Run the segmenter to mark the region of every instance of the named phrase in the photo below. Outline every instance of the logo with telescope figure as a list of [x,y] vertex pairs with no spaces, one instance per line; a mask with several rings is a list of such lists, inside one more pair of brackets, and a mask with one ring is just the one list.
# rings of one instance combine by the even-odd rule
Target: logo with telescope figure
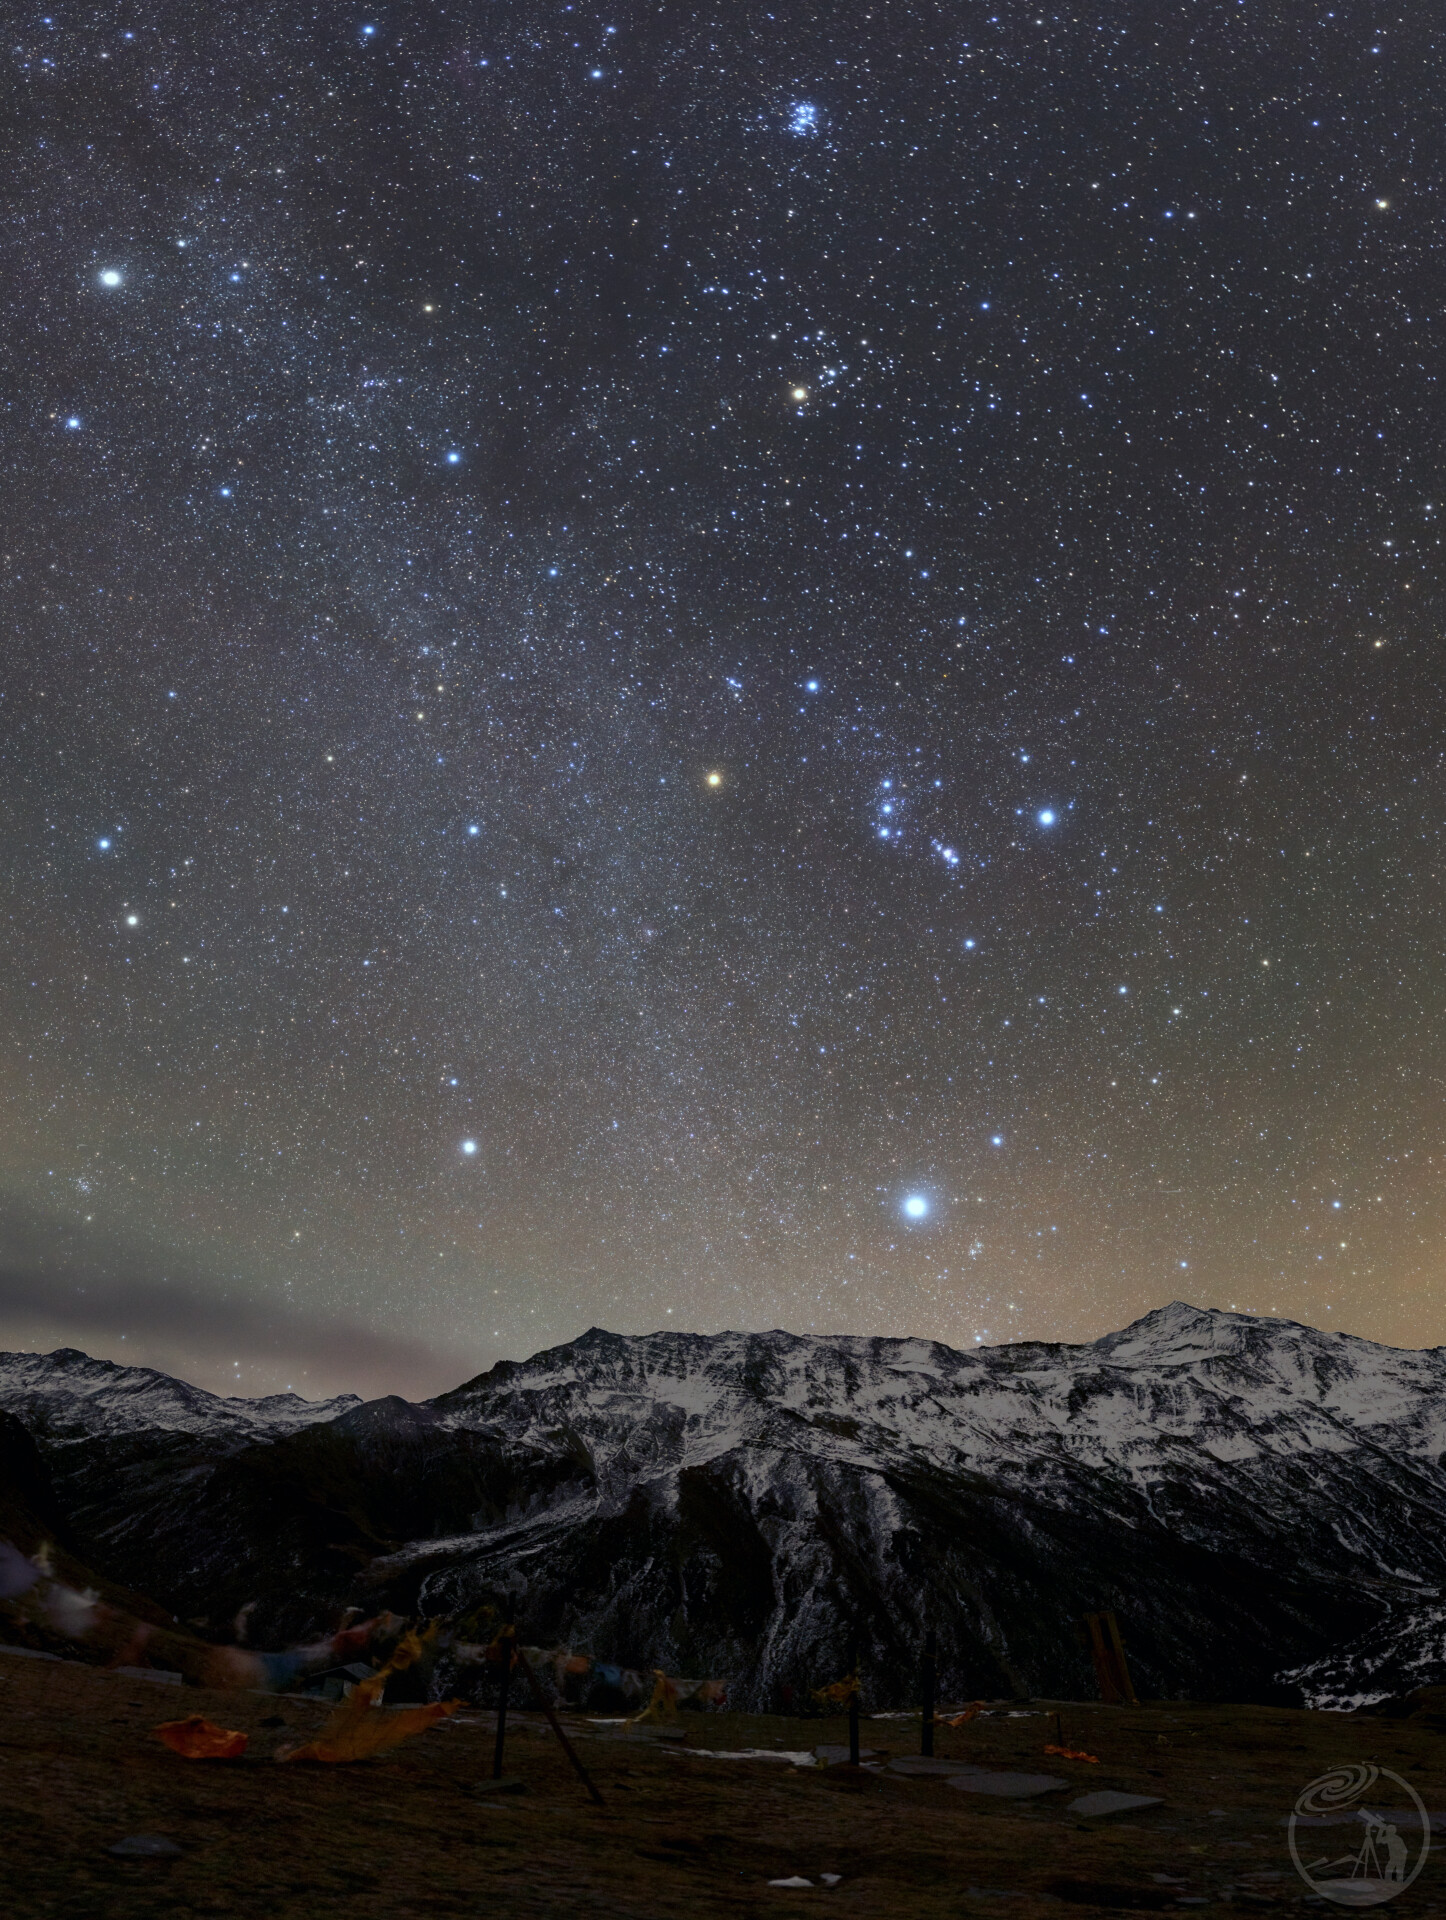
[[1370,1764],[1342,1765],[1311,1782],[1300,1792],[1288,1823],[1290,1854],[1301,1877],[1315,1894],[1344,1907],[1370,1907],[1389,1901],[1413,1884],[1430,1853],[1430,1818],[1416,1791],[1399,1774]]

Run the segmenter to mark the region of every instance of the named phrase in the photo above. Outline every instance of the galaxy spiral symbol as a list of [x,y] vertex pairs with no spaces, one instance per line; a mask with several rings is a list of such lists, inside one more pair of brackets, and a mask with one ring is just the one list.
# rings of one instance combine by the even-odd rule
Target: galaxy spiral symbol
[[[1288,1845],[1296,1870],[1314,1893],[1338,1905],[1367,1908],[1395,1898],[1416,1880],[1430,1853],[1430,1816],[1415,1789],[1397,1773],[1370,1763],[1342,1764],[1309,1783],[1298,1796],[1288,1824]],[[1344,1851],[1333,1852],[1331,1835],[1339,1831],[1348,1843]]]

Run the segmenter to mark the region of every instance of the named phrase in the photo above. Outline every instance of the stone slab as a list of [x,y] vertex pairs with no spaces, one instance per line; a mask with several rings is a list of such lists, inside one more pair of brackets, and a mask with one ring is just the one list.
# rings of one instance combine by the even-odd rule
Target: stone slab
[[1144,1810],[1162,1805],[1163,1801],[1158,1797],[1138,1795],[1112,1790],[1099,1790],[1084,1795],[1068,1804],[1067,1811],[1080,1818],[1091,1819]]
[[1023,1799],[1036,1797],[1065,1787],[1070,1783],[1063,1779],[1049,1775],[1001,1772],[961,1772],[950,1777],[946,1783],[957,1790],[1003,1798]]

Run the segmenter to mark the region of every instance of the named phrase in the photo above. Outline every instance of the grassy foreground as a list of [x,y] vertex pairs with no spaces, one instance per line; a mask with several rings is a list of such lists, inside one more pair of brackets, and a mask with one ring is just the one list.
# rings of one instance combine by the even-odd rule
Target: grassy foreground
[[[1044,1756],[1056,1734],[1053,1710],[938,1731],[937,1753],[953,1759],[1067,1776],[1082,1791],[1105,1786],[1161,1796],[1165,1805],[1134,1817],[1086,1827],[1065,1809],[1075,1790],[1030,1803],[984,1800],[929,1779],[690,1756],[676,1743],[566,1719],[607,1803],[593,1809],[543,1721],[529,1713],[510,1720],[507,1770],[527,1791],[490,1798],[493,1716],[466,1711],[382,1758],[346,1767],[272,1765],[271,1753],[312,1736],[328,1710],[311,1702],[185,1689],[0,1654],[0,1881],[7,1920],[54,1915],[116,1920],[218,1914],[285,1920],[408,1920],[409,1916],[593,1915],[658,1920],[834,1911],[851,1916],[1055,1916],[1317,1905],[1290,1865],[1284,1824],[1300,1788],[1335,1762],[1369,1761],[1396,1770],[1446,1816],[1446,1737],[1426,1723],[1175,1702],[1129,1710],[1084,1703],[1060,1707],[1064,1744],[1099,1755],[1099,1766]],[[686,1749],[809,1748],[846,1739],[845,1722],[719,1714],[678,1716]],[[248,1757],[235,1763],[186,1762],[150,1734],[157,1723],[194,1712],[251,1734]],[[1446,1909],[1446,1884],[1434,1856],[1414,1885],[1389,1905],[1393,1920],[1419,1920]],[[918,1752],[917,1721],[864,1720],[864,1746],[898,1754]],[[172,1858],[116,1859],[106,1848],[132,1834],[163,1834],[181,1850]],[[836,1888],[770,1889],[769,1879],[840,1874]]]

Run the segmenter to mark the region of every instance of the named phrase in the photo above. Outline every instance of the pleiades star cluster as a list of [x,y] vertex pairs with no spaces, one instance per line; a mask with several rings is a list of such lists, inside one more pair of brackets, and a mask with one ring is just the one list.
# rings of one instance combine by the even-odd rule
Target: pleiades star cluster
[[1442,969],[1443,57],[1431,10],[1210,1],[1061,10],[1012,4],[501,4],[203,8],[162,3],[16,12],[6,27],[0,441],[0,826],[6,894],[0,1116],[0,1345],[77,1345],[245,1389],[432,1389],[586,1329],[761,1327],[932,1336],[956,1345],[1091,1337],[1175,1296],[1418,1345],[1442,1341]]

